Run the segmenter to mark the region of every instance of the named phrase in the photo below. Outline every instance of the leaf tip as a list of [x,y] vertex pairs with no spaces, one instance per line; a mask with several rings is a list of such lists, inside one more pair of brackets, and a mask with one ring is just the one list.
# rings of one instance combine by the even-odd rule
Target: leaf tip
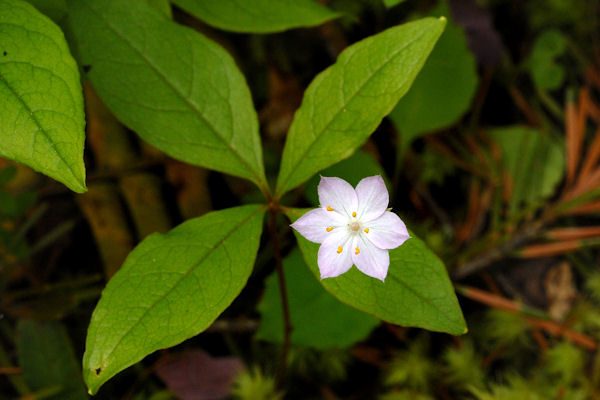
[[86,368],[83,372],[84,381],[87,387],[87,391],[89,395],[93,396],[97,393],[99,389],[105,381],[98,377],[98,369],[92,369]]
[[439,22],[441,26],[441,30],[444,31],[446,26],[448,22],[447,18],[445,16],[441,16],[438,18],[438,22]]
[[88,190],[87,185],[86,187],[85,183],[72,187],[71,189],[75,192],[79,194],[83,194],[87,192]]

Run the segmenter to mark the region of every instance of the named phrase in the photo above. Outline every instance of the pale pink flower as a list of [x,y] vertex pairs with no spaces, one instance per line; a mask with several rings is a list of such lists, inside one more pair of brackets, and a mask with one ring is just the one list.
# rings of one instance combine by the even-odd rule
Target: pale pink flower
[[410,237],[405,225],[397,215],[387,210],[389,199],[388,191],[381,176],[377,175],[362,179],[355,189],[343,179],[335,177],[322,177],[318,187],[320,208],[309,211],[291,225],[297,231],[308,240],[317,243],[321,243],[318,253],[318,263],[321,279],[338,276],[346,272],[354,265],[365,274],[384,281],[390,264],[389,251],[401,245]]

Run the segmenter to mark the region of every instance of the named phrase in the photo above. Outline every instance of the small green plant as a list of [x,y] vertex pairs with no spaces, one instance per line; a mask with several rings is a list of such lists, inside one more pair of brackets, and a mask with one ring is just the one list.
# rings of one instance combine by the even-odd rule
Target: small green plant
[[[79,73],[80,69],[115,116],[144,140],[176,159],[252,181],[263,194],[263,203],[220,210],[187,221],[166,233],[150,235],[131,252],[121,269],[109,280],[90,322],[83,364],[84,378],[92,395],[112,376],[158,349],[173,346],[205,330],[234,300],[250,277],[259,246],[264,216],[268,214],[269,233],[273,243],[278,273],[283,276],[276,221],[279,212],[295,221],[304,211],[283,207],[281,198],[317,173],[352,154],[366,140],[411,86],[446,25],[446,18],[426,18],[394,27],[347,47],[335,63],[316,77],[306,90],[288,133],[275,186],[266,179],[257,115],[245,78],[228,52],[210,38],[172,21],[163,11],[144,0],[66,1],[65,8],[73,46],[77,50],[75,62],[60,27],[22,0],[0,0],[0,24],[8,28],[0,32],[0,80],[9,90],[3,93],[0,155],[26,164],[58,180],[80,194],[86,191],[83,153],[85,117]],[[322,280],[323,287],[349,305],[390,322],[457,334],[466,333],[466,326],[443,264],[416,237],[391,252],[409,236],[399,217],[387,211],[387,190],[380,176],[376,193],[368,185],[355,208],[367,225],[359,227],[376,241],[336,243],[336,249],[349,245],[342,257],[351,254],[342,270],[354,265],[383,281],[390,267],[388,282],[373,284],[370,277],[350,272],[343,277]],[[319,24],[340,15],[311,1],[279,3],[259,0],[253,12],[264,13],[265,19],[231,11],[237,7],[233,1],[215,3],[206,10],[187,0],[174,3],[210,24],[229,31],[268,32]],[[317,260],[316,249],[301,237],[297,237],[305,260],[313,272]],[[387,240],[391,222],[378,224],[377,216],[394,216],[394,230],[401,229],[399,240]],[[287,303],[284,299],[284,348],[289,342],[290,326]],[[343,270],[328,271],[320,256],[321,278],[338,276]],[[339,205],[334,190],[323,210]],[[394,307],[371,301],[376,296]],[[347,229],[342,221],[335,232]],[[370,199],[373,210],[363,200]]]

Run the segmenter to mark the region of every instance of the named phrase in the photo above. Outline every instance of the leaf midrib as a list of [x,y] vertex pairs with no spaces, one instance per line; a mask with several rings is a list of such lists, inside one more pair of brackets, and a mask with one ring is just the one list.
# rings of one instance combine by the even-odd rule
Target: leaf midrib
[[[53,138],[47,133],[41,123],[37,118],[35,112],[29,106],[18,94],[16,91],[3,76],[0,70],[0,80],[8,89],[30,116],[30,118],[35,124],[38,128],[38,132],[42,134],[49,142],[54,144]],[[71,164],[67,162],[64,156],[55,146],[51,146],[52,149],[62,162],[67,168],[71,175],[79,185],[79,179],[76,174]],[[62,80],[63,79],[55,74],[52,74],[55,76]]]
[[[392,56],[376,69],[374,73],[370,75],[368,79],[360,86],[356,92],[352,94],[346,102],[335,113],[332,118],[318,134],[315,138],[301,155],[296,164],[296,167],[304,160],[306,155],[329,128],[333,122],[337,119],[341,112],[345,109],[348,104],[350,104],[363,89],[366,85],[370,83],[374,76],[378,74],[380,70],[386,66],[406,48],[422,37],[426,33],[425,29],[421,34],[410,41],[396,51]],[[285,187],[297,169],[291,167],[291,171],[281,185],[281,186],[278,185],[277,193],[281,195],[286,192]],[[328,68],[332,68],[337,65],[337,60],[334,65]],[[325,73],[326,70],[321,73]],[[284,190],[281,193],[280,190]]]
[[[136,53],[143,59],[146,63],[175,94],[185,102],[194,113],[194,114],[199,116],[202,121],[206,124],[213,133],[236,157],[251,173],[257,184],[263,182],[262,178],[259,175],[237,151],[231,145],[231,144],[222,137],[217,130],[205,117],[195,105],[178,89],[172,84],[162,72],[153,65],[143,52],[140,51],[132,42],[128,40],[127,36],[123,34],[113,26],[104,18],[102,14],[97,11],[90,5],[88,1],[83,2],[88,6],[88,9],[100,19],[105,25],[109,29],[120,38]],[[177,26],[182,29],[186,29],[185,27]]]
[[443,316],[448,322],[457,327],[462,328],[462,327],[457,321],[453,320],[436,306],[431,302],[431,300],[419,294],[418,292],[395,275],[391,275],[390,278],[396,281],[401,285],[405,287],[408,291],[412,292],[414,296],[420,299],[430,307],[438,312],[438,315]]
[[259,207],[253,212],[234,227],[218,242],[213,246],[208,249],[201,259],[201,260],[193,264],[185,274],[182,274],[181,278],[175,282],[169,290],[149,306],[131,327],[123,334],[119,340],[107,354],[103,357],[102,362],[108,359],[113,354],[115,350],[122,342],[139,324],[154,307],[160,302],[166,299],[174,289],[193,273],[210,255],[214,251],[219,247],[242,226],[245,224],[258,213],[264,210],[264,206]]

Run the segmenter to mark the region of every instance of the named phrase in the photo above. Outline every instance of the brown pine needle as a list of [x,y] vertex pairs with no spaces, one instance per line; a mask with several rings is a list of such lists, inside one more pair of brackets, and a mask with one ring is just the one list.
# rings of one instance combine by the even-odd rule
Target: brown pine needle
[[583,87],[580,92],[578,103],[579,107],[578,106],[577,121],[576,120],[577,125],[576,128],[581,137],[580,136],[581,142],[579,143],[580,147],[583,142],[584,137],[585,133],[586,122],[589,112],[592,108],[592,104],[591,99],[589,94],[589,90],[587,87]]
[[518,312],[524,311],[525,306],[523,304],[512,301],[503,297],[474,287],[463,285],[456,285],[456,291],[470,299],[487,305],[494,308],[502,309],[507,311]]
[[475,140],[471,135],[465,135],[464,138],[466,144],[470,151],[474,154],[476,159],[481,165],[486,167],[486,169],[490,169],[489,160],[487,156],[485,152],[479,144]]
[[[501,309],[512,312],[522,312],[526,314],[540,314],[540,312],[523,304],[515,302],[500,296],[475,288],[468,286],[457,285],[456,289],[460,294],[473,300],[495,308]],[[590,350],[596,350],[597,344],[592,338],[586,335],[572,330],[553,321],[527,316],[525,319],[531,326],[539,328],[556,337],[564,337],[570,340],[574,343]]]
[[577,106],[572,99],[568,99],[566,107],[565,123],[566,139],[566,174],[567,186],[570,186],[574,182],[575,174],[579,159],[579,153],[583,136],[583,135],[579,128],[579,111]]
[[564,337],[572,341],[572,342],[590,350],[597,350],[597,343],[589,336],[572,330],[566,327],[552,321],[542,320],[537,318],[529,317],[526,319],[531,325],[542,329],[553,336],[560,337]]
[[563,196],[563,200],[570,200],[582,196],[591,191],[598,188],[600,185],[600,167],[594,170],[586,177],[580,182],[578,182],[576,186],[566,192]]
[[579,249],[582,247],[582,242],[578,240],[570,240],[572,241],[567,241],[530,245],[518,251],[517,255],[523,258],[534,258],[549,257],[565,253]]
[[546,233],[546,237],[553,240],[560,241],[564,241],[582,239],[587,238],[596,237],[600,236],[600,226],[592,226],[588,227],[578,227],[558,228],[552,229]]
[[597,164],[600,159],[600,129],[598,129],[595,134],[594,138],[588,149],[580,171],[577,183],[578,185],[582,183],[591,173],[593,169]]
[[539,328],[534,328],[532,332],[532,334],[542,351],[547,351],[550,347],[546,338],[541,332]]
[[0,367],[0,375],[8,375],[19,374],[23,373],[23,371],[20,367],[16,367],[6,366],[4,367]]
[[599,106],[595,103],[588,97],[588,101],[586,105],[586,111],[588,116],[599,124],[600,124],[600,106]]
[[590,66],[587,70],[585,76],[587,81],[595,86],[599,89],[600,89],[600,73],[594,66]]
[[456,241],[457,245],[464,243],[470,236],[477,219],[481,205],[481,199],[480,186],[477,180],[473,180],[469,189],[467,218],[464,223],[459,226],[456,231]]
[[515,104],[524,115],[527,119],[530,125],[538,127],[542,125],[540,121],[535,112],[525,99],[518,89],[514,86],[509,86],[509,92]]
[[582,215],[596,213],[600,213],[600,201],[595,201],[597,202],[588,203],[577,206],[567,210],[562,213],[565,215]]

